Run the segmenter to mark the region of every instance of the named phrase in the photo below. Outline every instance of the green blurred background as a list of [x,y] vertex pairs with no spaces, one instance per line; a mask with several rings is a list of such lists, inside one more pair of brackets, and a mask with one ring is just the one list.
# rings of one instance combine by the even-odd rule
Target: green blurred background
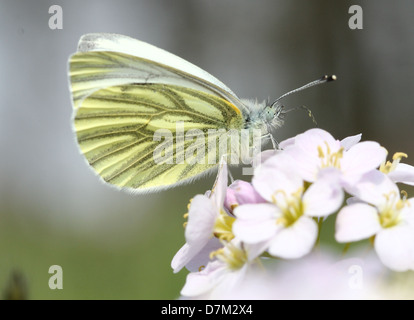
[[[207,0],[89,1],[0,0],[0,254],[0,292],[4,298],[15,277],[29,299],[176,299],[184,283],[186,271],[174,275],[170,267],[171,259],[184,242],[183,219],[189,199],[211,187],[214,178],[205,178],[190,185],[155,194],[137,196],[121,192],[102,184],[85,163],[77,148],[71,129],[71,106],[67,76],[67,58],[75,51],[80,35],[91,32],[109,32],[125,34],[148,42],[189,60],[220,79],[242,98],[274,99],[286,92],[325,74],[336,74],[339,81],[298,93],[283,100],[287,108],[305,105],[312,110],[320,127],[329,131],[339,139],[362,132],[364,140],[377,140],[392,153],[399,151],[414,155],[413,137],[414,99],[414,2],[410,0],[387,1],[269,0]],[[277,137],[280,141],[314,126],[305,112],[297,111],[289,114]],[[360,4],[363,10],[363,30],[350,30],[348,9],[353,4]],[[55,4],[63,7],[63,30],[49,30],[49,7]],[[50,265],[60,265],[63,269],[63,290],[49,290]],[[333,222],[324,231],[323,241],[330,243],[333,231]],[[412,155],[406,162],[414,164]]]

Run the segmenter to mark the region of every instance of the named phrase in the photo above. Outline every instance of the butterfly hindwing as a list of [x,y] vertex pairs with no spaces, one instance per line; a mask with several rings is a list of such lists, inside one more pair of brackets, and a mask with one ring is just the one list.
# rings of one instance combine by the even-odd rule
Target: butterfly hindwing
[[[123,84],[125,85],[112,86],[95,91],[80,101],[74,120],[75,129],[80,149],[96,172],[107,182],[119,187],[135,190],[139,192],[167,188],[192,179],[216,167],[219,162],[217,153],[213,164],[209,155],[207,135],[208,129],[241,129],[243,122],[241,112],[233,105],[220,97],[200,91],[185,87],[161,84]],[[154,134],[158,129],[169,130],[175,143],[165,150],[164,162],[159,163],[154,160],[154,152],[161,141],[154,141]],[[176,151],[177,122],[183,122],[185,136],[190,130],[197,129],[205,134],[202,139],[184,139],[184,149]],[[204,158],[192,163],[178,163],[177,159],[191,146],[193,149],[204,148]],[[217,131],[217,140],[222,133]]]

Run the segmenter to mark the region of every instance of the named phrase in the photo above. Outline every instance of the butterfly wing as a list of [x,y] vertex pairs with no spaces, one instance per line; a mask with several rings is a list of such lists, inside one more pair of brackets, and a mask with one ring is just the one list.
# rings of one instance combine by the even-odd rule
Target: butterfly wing
[[[168,86],[161,84],[152,84],[134,85],[129,84],[101,89],[84,99],[75,116],[74,124],[80,149],[91,166],[105,181],[121,188],[127,188],[139,191],[150,191],[163,189],[187,182],[216,167],[219,162],[217,153],[213,162],[209,159],[210,145],[209,139],[219,140],[223,133],[216,129],[239,128],[242,122],[240,112],[224,99],[202,92],[179,86]],[[171,140],[165,139],[164,157],[162,162],[158,162],[154,153],[161,142],[154,139],[155,132],[160,129],[167,130],[171,133]],[[184,135],[191,129],[197,129],[203,134],[198,137],[182,137],[184,147],[177,152],[177,137],[180,133],[176,126],[181,120],[185,125]],[[187,159],[183,153],[191,147],[196,152],[198,161],[177,163],[180,156]],[[207,135],[208,130],[213,130],[211,134]]]
[[[208,158],[211,154],[206,134],[209,130],[228,129],[240,129],[243,125],[242,111],[239,107],[243,105],[233,93],[211,75],[183,60],[160,49],[127,37],[112,35],[87,35],[82,38],[79,45],[79,51],[70,58],[70,79],[75,113],[74,125],[79,145],[88,162],[105,181],[121,188],[127,188],[136,192],[156,191],[190,181],[216,167],[219,161],[218,154],[213,162]],[[190,146],[194,149],[200,150],[204,148],[204,158],[192,163],[177,163],[177,159],[180,155],[176,149],[177,130],[176,121],[184,121],[185,125],[184,133],[196,128],[205,134],[203,139],[189,139],[184,142],[184,151]],[[174,143],[164,150],[164,162],[158,163],[154,158],[154,153],[161,142],[154,140],[154,133],[159,129],[167,129],[171,133]],[[138,54],[140,45],[146,57],[157,52],[161,55],[154,56],[153,60],[130,54]],[[164,55],[169,65],[158,63],[155,59],[161,59]],[[177,65],[185,71],[172,68],[171,64]],[[217,139],[224,133],[217,132]]]
[[71,56],[69,69],[74,108],[78,107],[81,100],[98,89],[110,86],[131,83],[158,83],[179,85],[219,96],[233,104],[244,113],[249,111],[236,95],[225,85],[207,72],[183,59],[168,52],[144,42],[123,35],[105,34],[88,34],[81,37],[78,46],[78,52]]

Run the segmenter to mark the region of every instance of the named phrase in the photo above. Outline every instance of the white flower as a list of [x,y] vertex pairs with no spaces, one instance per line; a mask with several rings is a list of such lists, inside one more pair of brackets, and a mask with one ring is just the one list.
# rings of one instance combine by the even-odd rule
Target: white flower
[[233,225],[233,232],[237,238],[249,244],[267,243],[269,253],[274,256],[288,259],[299,258],[309,253],[312,249],[318,237],[318,224],[312,217],[325,217],[337,211],[343,201],[343,192],[340,186],[335,184],[336,178],[330,179],[330,173],[309,187],[295,171],[295,168],[291,166],[290,160],[281,153],[269,159],[256,170],[253,180],[253,185],[259,194],[270,203],[241,205],[234,209],[236,220]]
[[345,188],[355,183],[363,174],[379,167],[386,159],[387,151],[376,142],[371,141],[359,142],[361,136],[358,135],[346,138],[341,141],[334,139],[331,134],[321,129],[311,129],[295,137],[294,141],[288,138],[287,142],[282,142],[281,146],[285,148],[285,151],[291,158],[295,168],[306,181],[313,182],[317,180],[321,171],[327,168],[335,168],[340,174],[340,178]]
[[409,185],[414,185],[414,167],[400,162],[403,157],[408,158],[407,154],[400,152],[398,152],[393,155],[393,162],[388,161],[383,163],[380,167],[380,171],[388,175],[391,180],[397,183],[403,183]]
[[[264,265],[266,272],[252,272],[247,275],[245,280],[227,298],[237,300],[249,300],[253,299],[268,300],[312,300],[377,299],[389,297],[385,290],[381,290],[382,283],[377,280],[384,279],[387,273],[383,266],[378,262],[375,256],[370,255],[364,259],[354,258],[339,261],[336,255],[329,255],[323,252],[316,252],[300,260],[270,261]],[[399,297],[404,296],[400,293]]]
[[242,283],[249,269],[254,268],[257,262],[255,260],[262,250],[257,246],[247,246],[235,239],[227,244],[224,248],[218,250],[210,255],[214,260],[208,263],[206,267],[201,269],[197,272],[193,272],[187,275],[186,283],[181,291],[181,295],[186,298],[209,299],[221,299],[225,298],[238,286]]
[[378,171],[373,171],[364,175],[356,186],[352,188],[351,193],[359,199],[359,201],[352,200],[351,204],[341,209],[337,217],[335,238],[338,242],[347,243],[362,240],[375,236],[374,247],[380,259],[386,266],[395,271],[401,271],[414,270],[414,198],[406,199],[406,197],[401,198],[398,187],[384,174]]
[[222,162],[220,168],[215,185],[210,196],[202,195],[198,195],[192,199],[189,209],[188,216],[188,220],[185,231],[186,244],[178,251],[171,262],[171,266],[175,273],[179,271],[194,259],[198,260],[199,253],[210,248],[213,251],[222,246],[219,241],[212,240],[214,237],[225,240],[231,240],[233,236],[231,228],[234,218],[228,215],[225,211],[223,207],[227,186],[227,177],[228,173],[226,164]]

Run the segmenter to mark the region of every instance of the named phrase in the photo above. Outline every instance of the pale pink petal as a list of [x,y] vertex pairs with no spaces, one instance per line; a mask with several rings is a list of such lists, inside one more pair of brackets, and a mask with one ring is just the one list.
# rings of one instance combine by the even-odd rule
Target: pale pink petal
[[350,176],[361,175],[367,172],[375,169],[379,167],[386,159],[387,153],[386,149],[380,146],[377,142],[370,141],[367,141],[356,144],[344,153],[343,159],[341,161],[341,169],[343,173]]
[[188,223],[185,230],[185,236],[187,243],[200,249],[203,247],[212,236],[214,224],[219,213],[215,207],[210,199],[203,195],[198,195],[193,198],[190,208],[188,219]]
[[301,177],[292,170],[289,161],[282,155],[278,155],[270,159],[257,169],[253,178],[252,183],[256,191],[267,201],[272,202],[276,193],[281,190],[282,190],[289,195],[295,192],[304,185]]
[[414,186],[414,166],[408,165],[403,163],[399,163],[394,170],[389,173],[388,174],[391,180],[397,183],[403,183],[409,185]]
[[362,134],[356,134],[358,135],[350,136],[341,140],[341,146],[346,150],[348,150],[353,146],[360,142]]
[[320,156],[321,151],[325,157],[329,153],[334,153],[340,150],[341,146],[340,142],[334,139],[330,133],[321,129],[311,129],[295,137],[295,145],[286,149],[285,153],[290,157],[295,171],[305,180],[311,182],[316,181],[319,170],[321,169],[324,161]]
[[402,225],[382,230],[376,237],[375,242],[375,249],[380,259],[385,266],[395,271],[403,272],[411,269],[414,265],[414,227],[407,225]]
[[292,147],[295,143],[295,141],[296,137],[291,137],[293,138],[289,138],[279,143],[279,147],[283,150],[289,148],[287,147]]
[[399,195],[399,190],[397,185],[390,180],[388,176],[384,174],[377,170],[373,170],[363,175],[357,184],[351,185],[346,188],[347,192],[354,196],[358,197],[360,200],[364,201],[381,208],[385,204],[387,200],[384,195],[388,195],[392,194]]
[[244,205],[237,207],[234,211],[236,218],[235,222],[233,223],[232,230],[235,236],[244,242],[253,244],[268,240],[274,236],[278,229],[276,222],[278,214],[277,207],[271,204],[258,204],[254,205]]
[[407,199],[408,203],[401,211],[401,216],[402,220],[414,227],[414,198]]
[[244,220],[262,220],[275,219],[280,216],[279,210],[275,205],[268,203],[264,203],[262,204],[247,204],[239,206],[234,210],[234,214],[237,219]]
[[252,244],[244,243],[243,246],[244,249],[247,253],[248,261],[251,262],[255,259],[261,255],[267,250],[269,246],[270,240],[269,241],[265,241],[257,243]]
[[237,270],[229,270],[218,279],[217,285],[215,289],[210,294],[209,298],[214,300],[218,299],[222,300],[223,299],[228,299],[234,290],[237,290],[237,287],[245,280],[247,271],[250,265],[245,265]]
[[200,268],[204,267],[209,263],[210,259],[210,254],[215,251],[223,247],[223,245],[220,241],[220,240],[216,238],[211,238],[208,242],[202,249],[198,251],[196,255],[193,256],[190,260],[185,263],[185,266],[189,271],[194,272],[200,271]]
[[346,243],[358,241],[369,238],[379,232],[381,228],[377,209],[369,205],[360,203],[356,203],[345,207],[341,209],[337,216],[335,237],[338,242],[342,243]]
[[215,183],[212,189],[212,191],[211,198],[217,209],[221,209],[223,206],[227,188],[228,182],[228,171],[227,164],[224,159],[224,157],[223,157],[220,162],[219,170],[217,176]]
[[181,291],[181,295],[188,297],[196,297],[207,293],[215,287],[226,273],[228,272],[225,264],[219,261],[213,261],[206,266],[202,271],[198,272],[191,273],[187,275],[186,282],[184,286]]
[[212,238],[207,241],[205,246],[200,248],[198,244],[190,246],[188,243],[185,243],[176,254],[173,259],[171,263],[172,268],[174,273],[178,272],[184,267],[191,271],[197,271],[199,267],[207,264],[209,260],[209,253],[218,249],[223,246],[217,238]]
[[303,216],[296,221],[292,226],[280,230],[270,243],[268,252],[273,256],[288,259],[293,259],[300,258],[310,253],[317,239],[318,229],[316,222],[311,218]]
[[180,272],[179,271],[189,262],[187,261],[191,260],[193,254],[190,250],[190,247],[186,242],[179,250],[173,258],[171,264],[174,273]]
[[227,192],[226,197],[224,204],[225,208],[226,208],[231,212],[233,208],[239,205],[248,204],[262,203],[266,202],[260,195],[253,187],[251,183],[241,180],[236,180],[227,188]]
[[298,147],[294,146],[285,150],[283,154],[291,159],[291,165],[294,169],[294,172],[298,174],[302,179],[306,181],[313,182],[317,180],[317,176],[319,171],[321,167],[321,161],[319,157],[312,155]]
[[339,185],[334,183],[336,181],[331,181],[327,179],[321,179],[312,184],[307,190],[303,197],[304,211],[305,215],[313,217],[325,217],[337,211],[340,207],[343,202],[344,198],[344,193]]
[[314,128],[309,130],[304,133],[297,136],[295,141],[295,145],[305,151],[310,157],[319,158],[318,147],[322,148],[322,150],[326,150],[327,144],[330,148],[332,152],[337,152],[340,148],[340,142],[334,139],[332,135],[328,132],[324,130],[318,128]]

